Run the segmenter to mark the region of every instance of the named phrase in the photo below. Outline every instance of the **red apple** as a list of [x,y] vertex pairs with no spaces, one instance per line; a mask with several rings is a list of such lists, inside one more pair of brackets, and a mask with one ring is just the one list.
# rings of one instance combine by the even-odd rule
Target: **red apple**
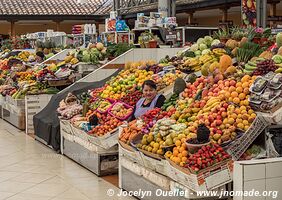
[[216,120],[216,125],[219,126],[223,123],[222,122],[221,120]]
[[230,86],[235,86],[236,85],[236,81],[235,80],[231,80],[230,82]]
[[222,132],[219,128],[216,133],[217,133],[221,135],[222,135]]

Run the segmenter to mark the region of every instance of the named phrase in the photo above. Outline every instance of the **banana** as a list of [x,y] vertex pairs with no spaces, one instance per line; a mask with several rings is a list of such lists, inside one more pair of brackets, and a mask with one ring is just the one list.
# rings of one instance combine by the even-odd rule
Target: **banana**
[[245,69],[249,71],[252,71],[256,69],[258,67],[256,66],[249,65],[248,63],[246,64],[245,65]]
[[256,67],[258,65],[254,62],[250,61],[248,61],[247,65],[248,63],[248,65]]
[[279,68],[274,72],[277,73],[282,73],[282,67],[280,68]]

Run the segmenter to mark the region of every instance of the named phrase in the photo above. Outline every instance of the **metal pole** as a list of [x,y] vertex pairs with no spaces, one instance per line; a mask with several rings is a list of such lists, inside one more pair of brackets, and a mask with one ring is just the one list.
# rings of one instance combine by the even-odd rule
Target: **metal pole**
[[262,16],[261,20],[262,18],[262,27],[265,28],[266,28],[267,24],[267,0],[260,0],[262,1],[261,5],[262,7],[262,11],[261,9],[262,13],[261,11]]
[[260,7],[261,3],[261,0],[257,0],[256,3],[256,9],[257,23],[257,27],[260,27],[261,25],[261,5]]

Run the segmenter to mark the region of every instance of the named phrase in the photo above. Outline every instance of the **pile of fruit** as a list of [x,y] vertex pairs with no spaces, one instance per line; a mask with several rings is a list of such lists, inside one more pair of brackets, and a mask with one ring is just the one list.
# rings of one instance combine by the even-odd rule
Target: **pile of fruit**
[[142,96],[142,92],[140,90],[136,90],[132,92],[130,92],[125,96],[120,99],[120,101],[125,103],[131,106],[135,106],[138,101]]
[[[103,113],[107,112],[109,108],[114,104],[109,100],[105,99],[100,101],[98,100],[99,101],[95,101],[97,107],[97,111],[101,113]],[[95,108],[95,107],[96,106],[92,107]]]
[[127,127],[123,128],[122,131],[122,132],[119,137],[119,140],[125,143],[130,144],[130,143],[134,138],[140,134],[141,134],[141,129],[140,124],[138,127],[137,120],[132,120],[134,121],[129,122]]
[[128,118],[133,112],[133,107],[132,107],[120,102],[118,102],[114,104],[112,108],[111,108],[109,112],[115,117],[121,120],[124,120]]
[[108,117],[106,121],[104,121],[94,128],[88,132],[88,134],[98,136],[102,136],[110,132],[111,131],[112,131],[122,124],[122,121],[121,121],[114,117]]

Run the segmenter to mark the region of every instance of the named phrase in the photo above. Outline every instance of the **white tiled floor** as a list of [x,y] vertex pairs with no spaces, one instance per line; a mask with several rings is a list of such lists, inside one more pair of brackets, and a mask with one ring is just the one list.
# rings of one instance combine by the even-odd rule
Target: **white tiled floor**
[[[74,200],[95,200],[106,199],[115,200],[120,198],[116,197],[109,197],[106,193],[108,189],[112,189],[116,192],[119,192],[118,188],[102,179],[65,157],[57,154],[47,147],[46,147],[4,121],[0,119],[0,200]],[[124,200],[128,200],[132,198],[122,198]]]

